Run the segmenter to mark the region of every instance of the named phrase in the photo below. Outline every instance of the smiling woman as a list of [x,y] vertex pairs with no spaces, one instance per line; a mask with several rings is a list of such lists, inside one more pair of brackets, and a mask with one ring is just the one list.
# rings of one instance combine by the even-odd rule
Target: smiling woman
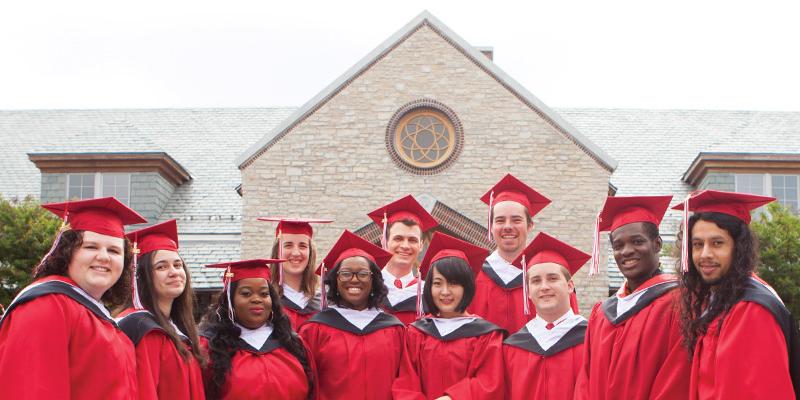
[[[115,306],[121,305],[129,293],[131,254],[124,236],[123,225],[146,222],[141,216],[112,197],[75,202],[42,205],[70,223],[59,233],[51,250],[35,270],[33,283],[21,291],[9,307],[0,324],[0,398],[126,398],[137,397],[136,362],[133,346],[111,317],[103,302]],[[114,375],[114,379],[97,379],[110,373]],[[41,384],[42,377],[47,377],[46,384]]]

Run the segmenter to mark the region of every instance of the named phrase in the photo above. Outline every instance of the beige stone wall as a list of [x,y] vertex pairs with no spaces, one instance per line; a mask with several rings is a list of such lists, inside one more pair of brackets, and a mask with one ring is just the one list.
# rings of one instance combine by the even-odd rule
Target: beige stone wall
[[[478,198],[508,171],[554,200],[536,219],[535,233],[543,230],[590,253],[594,218],[607,193],[610,173],[543,120],[538,115],[431,29],[423,27],[350,84],[244,170],[242,180],[244,194],[242,256],[246,258],[268,256],[274,225],[255,221],[256,216],[279,215],[334,218],[336,222],[318,229],[317,244],[323,255],[343,229],[356,229],[370,222],[366,212],[403,195],[426,193],[480,223],[485,223],[487,207]],[[420,176],[401,170],[392,162],[385,146],[385,132],[388,121],[400,106],[423,97],[438,100],[453,109],[464,126],[464,148],[458,160],[447,170],[434,176]],[[605,272],[590,281],[583,270],[576,278],[582,311],[588,313],[593,303],[607,296],[608,286]]]

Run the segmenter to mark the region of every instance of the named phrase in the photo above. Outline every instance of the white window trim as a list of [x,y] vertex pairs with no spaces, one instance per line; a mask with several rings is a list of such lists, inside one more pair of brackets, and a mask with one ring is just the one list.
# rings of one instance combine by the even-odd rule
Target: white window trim
[[[760,175],[762,179],[762,184],[764,188],[764,196],[773,196],[772,185],[772,178],[773,174],[768,173],[760,174],[746,173],[738,174],[734,173],[734,191],[739,192],[739,186],[738,179],[736,179],[736,176],[741,175]],[[796,174],[775,174],[773,175],[788,176],[795,176],[798,181],[798,196],[797,200],[800,205],[800,175]]]
[[[93,198],[98,198],[103,197],[102,189],[103,191],[102,173],[96,172],[94,175],[94,193]],[[70,180],[73,175],[84,175],[88,173],[67,173],[67,179],[65,193],[65,199],[69,200],[70,184]],[[132,196],[131,189],[131,175],[133,174],[127,173],[106,173],[109,174],[128,175],[128,185],[127,189],[128,193],[128,202],[130,202]]]

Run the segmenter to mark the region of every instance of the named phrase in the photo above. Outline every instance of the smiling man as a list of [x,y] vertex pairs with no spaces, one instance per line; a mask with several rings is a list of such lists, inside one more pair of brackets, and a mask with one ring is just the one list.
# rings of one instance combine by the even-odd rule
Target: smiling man
[[686,242],[687,267],[681,281],[683,294],[683,324],[684,340],[693,358],[689,399],[795,399],[800,393],[800,346],[796,321],[777,295],[766,283],[753,274],[758,262],[757,239],[748,226],[751,219],[750,211],[775,200],[771,197],[706,190],[695,195],[675,208],[695,212],[687,221],[689,236]]
[[487,257],[481,271],[476,278],[476,290],[475,297],[469,309],[470,312],[476,314],[510,332],[515,332],[531,319],[532,315],[524,311],[530,307],[529,301],[524,295],[522,285],[522,268],[511,263],[521,254],[527,242],[527,236],[534,228],[533,217],[551,202],[551,201],[530,187],[508,173],[480,199],[489,206],[489,231],[497,246],[496,250]]
[[658,228],[673,196],[650,196],[646,197],[608,197],[598,219],[598,232],[609,231],[614,260],[625,278],[625,282],[616,295],[595,305],[591,313],[585,340],[585,358],[576,384],[575,399],[605,400],[610,399],[686,399],[689,385],[689,358],[681,341],[677,277],[662,272],[659,260],[662,243]]
[[535,307],[536,317],[504,342],[503,351],[505,366],[506,399],[572,400],[576,380],[583,359],[584,336],[587,326],[587,319],[573,312],[569,301],[574,290],[573,275],[590,259],[589,255],[544,233],[540,233],[513,263],[518,265],[527,264],[528,295]]

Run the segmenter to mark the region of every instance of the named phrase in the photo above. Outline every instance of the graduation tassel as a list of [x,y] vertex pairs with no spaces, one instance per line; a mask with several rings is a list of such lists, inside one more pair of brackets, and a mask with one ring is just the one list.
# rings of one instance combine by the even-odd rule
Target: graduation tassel
[[326,285],[324,281],[325,279],[325,264],[324,260],[321,264],[320,278],[321,278],[320,284],[321,304],[321,310],[327,309],[327,294]]
[[[282,233],[279,226],[278,231],[279,256],[278,258],[280,259],[284,259],[284,253],[282,239]],[[279,274],[279,286],[283,285],[284,276],[283,263],[279,263],[281,264],[278,264]]]
[[[52,254],[59,243],[64,231],[70,229],[70,224],[69,226],[68,220],[69,212],[65,209],[65,215],[59,228],[53,243],[51,247],[48,251],[33,270],[33,275],[37,274],[44,263]],[[65,207],[68,207],[68,202]]]
[[132,281],[133,279],[132,288],[132,301],[134,309],[139,310],[144,309],[138,291],[138,259],[140,251],[137,241],[134,241],[132,251],[133,255],[132,266]]
[[593,239],[592,258],[590,268],[587,274],[591,277],[595,275],[599,274],[600,252],[600,236],[599,227],[601,220],[601,211],[597,215],[595,223],[595,227],[593,235]]
[[387,228],[388,222],[387,213],[384,211],[382,222],[383,228],[382,226],[381,244],[382,248],[386,250],[388,248],[387,237]]
[[492,215],[493,199],[493,195],[494,191],[493,190],[490,192],[489,203],[488,217],[487,226],[488,230],[487,235],[487,237],[490,242],[493,240],[492,231]]
[[225,271],[224,276],[224,289],[227,297],[228,303],[228,316],[231,322],[234,323],[234,307],[232,303],[231,290],[230,291],[231,281],[233,274],[231,271],[230,266],[228,266]]
[[528,295],[528,290],[527,265],[525,256],[523,253],[522,258],[522,279],[523,307],[524,315],[528,316],[531,314],[530,309]]
[[416,285],[417,285],[416,292],[416,303],[417,319],[421,319],[424,315],[424,311],[422,293],[421,294],[422,289],[421,288],[422,280],[417,280]]
[[691,194],[684,200],[683,208],[682,235],[681,258],[681,269],[683,273],[688,272],[689,258],[689,234],[688,230],[689,208],[689,201]]

